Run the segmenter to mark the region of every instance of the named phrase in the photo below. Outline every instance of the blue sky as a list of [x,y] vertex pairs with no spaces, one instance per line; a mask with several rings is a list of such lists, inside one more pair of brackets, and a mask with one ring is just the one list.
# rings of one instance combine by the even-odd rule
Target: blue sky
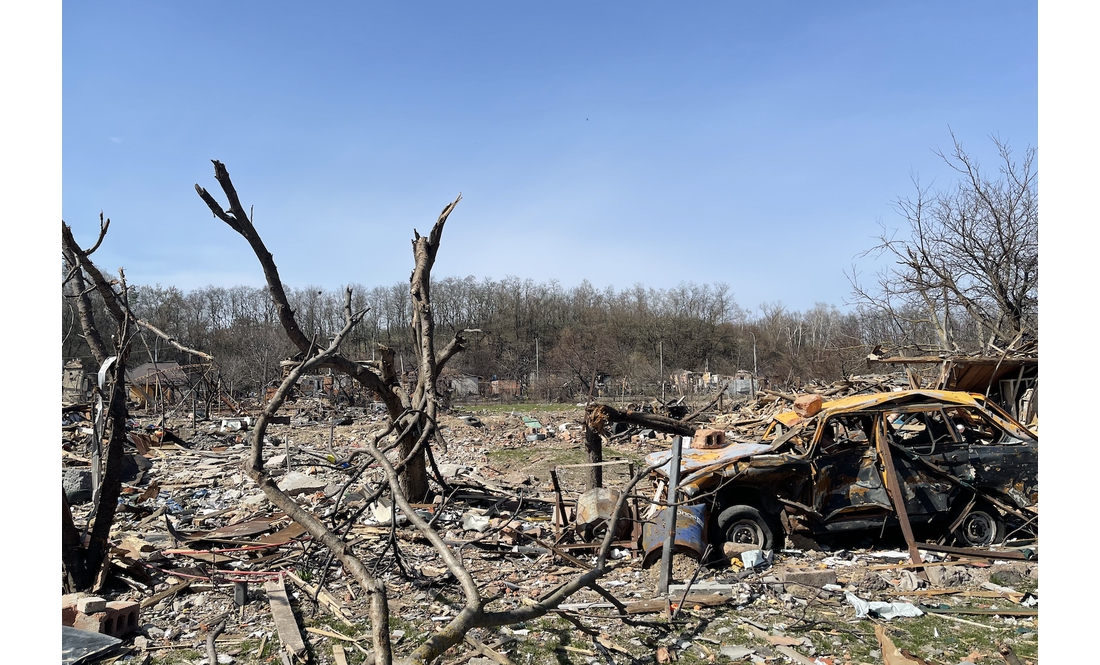
[[125,266],[130,282],[181,286],[262,284],[262,274],[245,241],[211,216],[192,188],[196,182],[216,192],[210,158],[225,162],[289,286],[390,285],[409,277],[412,228],[425,232],[446,203],[463,193],[444,236],[435,276],[554,279],[569,287],[586,278],[595,285],[670,287],[682,281],[726,282],[742,308],[777,301],[798,310],[823,302],[842,306],[850,290],[844,273],[883,223],[899,224],[890,201],[912,191],[911,176],[946,187],[953,177],[932,150],[950,147],[949,127],[975,157],[993,166],[992,133],[1009,142],[1019,154],[1038,141],[1037,9],[1035,3],[789,3],[475,3],[63,2],[63,218],[90,243],[100,210],[112,219],[112,233],[96,257],[105,268]]

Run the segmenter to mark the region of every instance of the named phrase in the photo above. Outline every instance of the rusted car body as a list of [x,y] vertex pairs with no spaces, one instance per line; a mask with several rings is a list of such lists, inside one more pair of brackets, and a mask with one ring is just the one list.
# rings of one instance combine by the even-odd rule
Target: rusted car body
[[[679,492],[708,506],[710,540],[756,544],[764,548],[782,546],[784,533],[824,534],[857,530],[879,530],[899,523],[888,490],[890,474],[885,473],[881,446],[889,446],[910,523],[940,536],[952,536],[963,545],[982,547],[1005,539],[1005,517],[1023,516],[1037,530],[1038,472],[1037,436],[999,408],[975,394],[948,391],[910,390],[854,396],[827,402],[812,417],[804,418],[792,411],[776,415],[760,441],[736,442],[714,449],[683,449]],[[671,451],[649,454],[648,464],[666,463],[656,474],[668,478]]]

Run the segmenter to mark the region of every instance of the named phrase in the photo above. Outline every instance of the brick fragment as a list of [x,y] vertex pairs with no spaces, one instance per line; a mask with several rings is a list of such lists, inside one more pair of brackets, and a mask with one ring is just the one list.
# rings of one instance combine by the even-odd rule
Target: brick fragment
[[793,401],[793,409],[799,416],[804,418],[813,416],[819,412],[822,406],[822,397],[817,394],[801,395]]

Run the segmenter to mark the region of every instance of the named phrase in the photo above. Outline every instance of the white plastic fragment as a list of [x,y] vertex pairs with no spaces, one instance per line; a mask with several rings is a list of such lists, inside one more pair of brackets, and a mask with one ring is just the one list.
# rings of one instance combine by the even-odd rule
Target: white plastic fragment
[[846,592],[845,599],[856,611],[856,618],[867,618],[870,613],[887,620],[897,617],[915,617],[922,616],[923,612],[913,604],[905,602],[896,602],[890,603],[879,601],[873,601],[869,602],[859,598],[850,592]]

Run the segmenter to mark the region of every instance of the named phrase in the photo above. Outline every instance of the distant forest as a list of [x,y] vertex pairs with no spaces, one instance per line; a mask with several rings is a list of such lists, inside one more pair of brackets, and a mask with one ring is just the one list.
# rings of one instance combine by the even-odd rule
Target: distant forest
[[[597,371],[628,392],[653,394],[662,379],[679,370],[708,371],[728,375],[740,370],[753,371],[774,385],[796,384],[811,379],[834,380],[853,373],[869,373],[864,359],[876,344],[903,345],[923,338],[934,348],[936,333],[915,323],[903,330],[898,318],[864,306],[844,314],[834,305],[820,303],[806,311],[790,311],[779,303],[765,304],[750,312],[736,303],[727,284],[683,284],[671,289],[653,289],[638,285],[624,290],[597,289],[586,281],[573,288],[510,277],[500,280],[449,277],[433,281],[432,294],[438,340],[447,340],[456,330],[467,330],[468,348],[450,363],[448,370],[516,382],[527,392],[561,395],[586,394]],[[130,301],[135,314],[189,347],[214,355],[223,386],[240,396],[254,393],[280,376],[279,362],[295,353],[280,326],[274,305],[265,288],[212,286],[187,292],[160,285],[131,287]],[[395,350],[399,369],[405,357],[412,369],[409,284],[399,283],[389,287],[352,286],[354,307],[370,311],[342,347],[349,358],[370,359],[377,343]],[[289,298],[303,330],[324,342],[343,325],[343,290],[308,287],[290,290]],[[92,369],[91,355],[81,333],[72,299],[63,298],[63,361],[79,359]],[[142,332],[132,348],[131,367],[153,361],[199,362],[168,346],[154,335]],[[956,339],[978,344],[978,328],[959,315],[952,323]],[[541,386],[532,385],[537,372]]]

